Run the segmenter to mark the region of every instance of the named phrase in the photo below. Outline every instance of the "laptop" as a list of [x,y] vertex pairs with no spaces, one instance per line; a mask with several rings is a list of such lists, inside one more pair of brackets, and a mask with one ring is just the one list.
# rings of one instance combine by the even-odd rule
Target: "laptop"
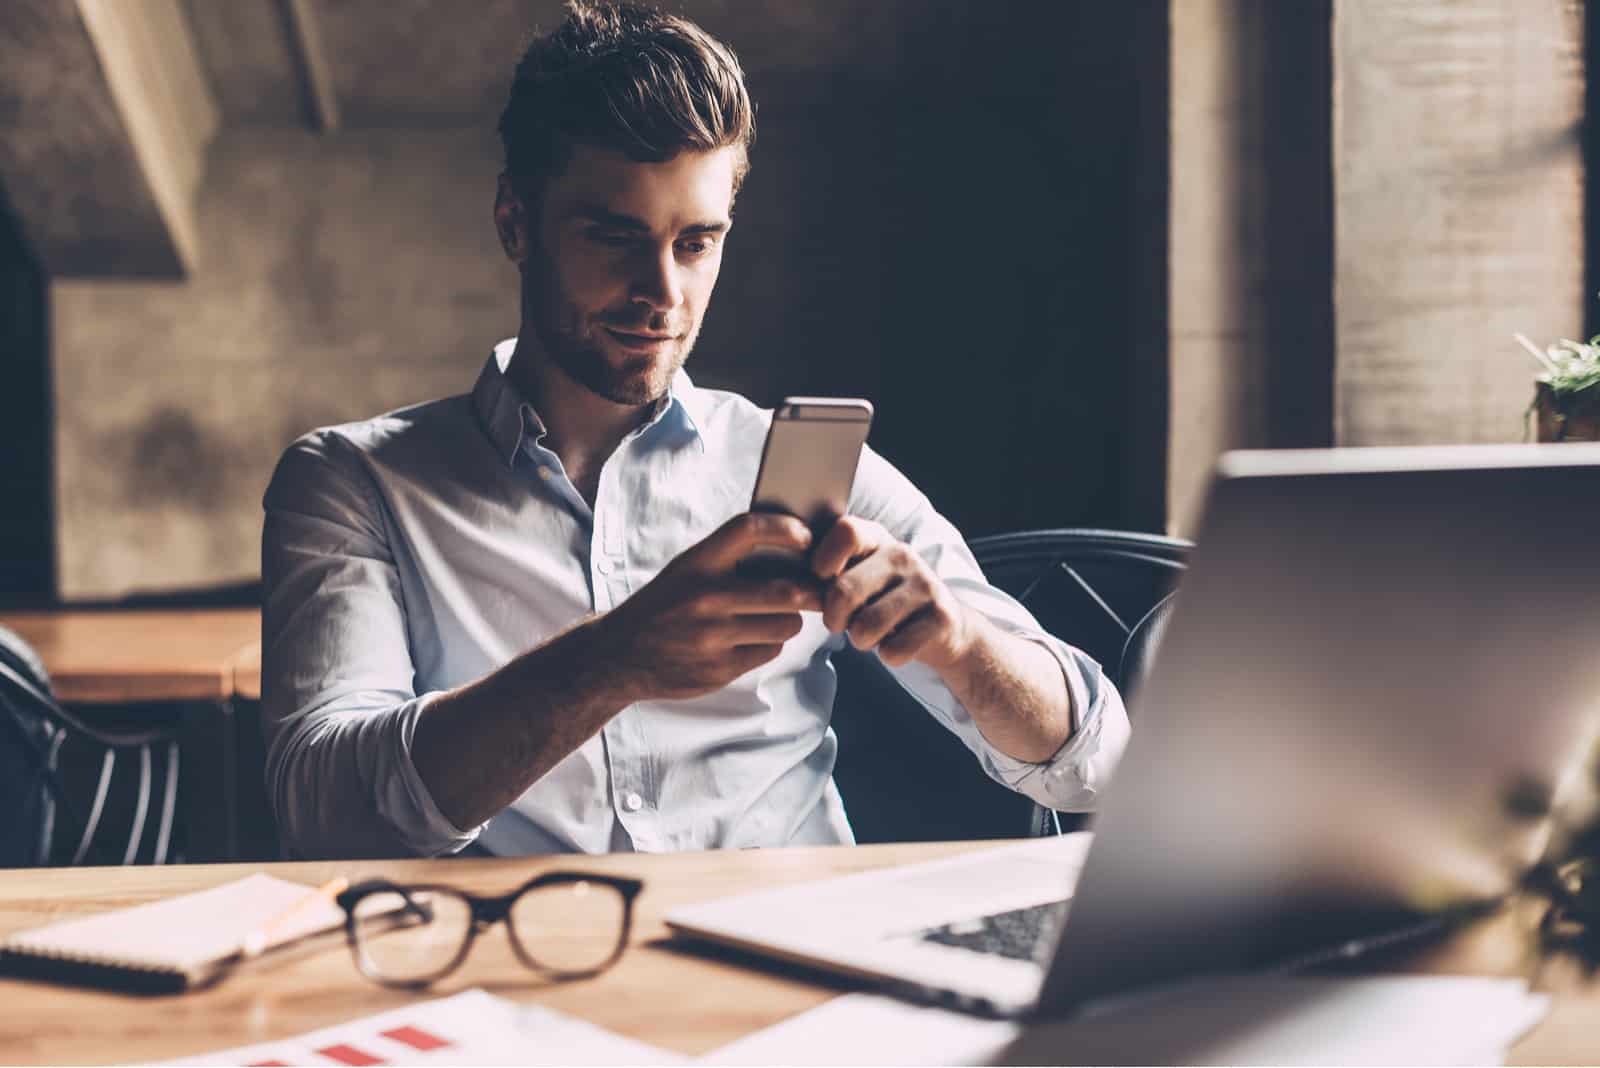
[[1587,788],[1600,710],[1600,659],[1594,648],[1600,593],[1600,444],[1232,452],[1220,462],[1185,583],[1136,707],[1132,738],[1090,834],[1041,839],[936,861],[705,902],[668,912],[673,932],[875,981],[887,987],[998,1014],[1067,1015],[1093,1000],[1213,972],[1252,972],[1328,950],[1344,951],[1501,898],[1544,850],[1552,821],[1540,815]]

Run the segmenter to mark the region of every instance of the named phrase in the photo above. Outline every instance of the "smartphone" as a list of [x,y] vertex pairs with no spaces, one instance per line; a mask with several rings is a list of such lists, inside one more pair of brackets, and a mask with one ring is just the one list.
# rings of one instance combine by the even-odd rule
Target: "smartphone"
[[[861,398],[787,397],[775,411],[765,444],[750,510],[784,512],[801,518],[819,538],[847,511],[856,468],[872,422],[873,408],[870,402]],[[764,573],[805,572],[806,559],[781,550],[760,548],[744,561],[743,570]]]

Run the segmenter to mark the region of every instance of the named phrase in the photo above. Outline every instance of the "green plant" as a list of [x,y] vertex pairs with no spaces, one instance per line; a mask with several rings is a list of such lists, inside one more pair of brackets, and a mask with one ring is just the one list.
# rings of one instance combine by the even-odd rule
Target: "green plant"
[[1515,338],[1536,360],[1540,368],[1533,397],[1524,414],[1525,426],[1530,437],[1537,419],[1542,437],[1557,441],[1568,440],[1577,426],[1576,439],[1595,439],[1594,421],[1600,413],[1600,334],[1586,343],[1565,339],[1542,350],[1522,334],[1514,334]]
[[1586,343],[1563,339],[1542,351],[1524,335],[1516,334],[1515,338],[1539,363],[1542,368],[1535,381],[1547,384],[1557,397],[1570,397],[1600,385],[1600,334]]

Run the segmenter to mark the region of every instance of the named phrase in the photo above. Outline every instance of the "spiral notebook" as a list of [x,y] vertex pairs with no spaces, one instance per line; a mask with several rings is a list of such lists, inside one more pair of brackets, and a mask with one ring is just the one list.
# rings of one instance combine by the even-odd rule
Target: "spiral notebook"
[[281,916],[283,923],[273,923],[267,951],[343,925],[344,913],[334,904],[319,900],[284,916],[316,892],[314,887],[259,874],[217,887],[137,906],[55,923],[16,934],[0,941],[0,969],[7,974],[146,992],[174,992],[207,983],[240,958],[245,938]]

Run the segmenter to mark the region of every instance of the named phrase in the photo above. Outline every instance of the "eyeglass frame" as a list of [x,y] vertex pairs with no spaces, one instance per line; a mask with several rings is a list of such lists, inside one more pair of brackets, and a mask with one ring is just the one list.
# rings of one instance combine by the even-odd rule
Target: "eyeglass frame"
[[[561,871],[540,874],[505,895],[481,896],[451,885],[432,883],[397,883],[381,877],[362,881],[338,894],[334,901],[346,912],[345,932],[358,970],[369,980],[391,988],[420,989],[432,985],[457,970],[470,953],[478,934],[499,922],[506,921],[509,941],[517,958],[532,971],[563,980],[591,977],[613,966],[626,951],[631,930],[635,900],[644,888],[643,880],[602,874]],[[528,891],[544,887],[572,883],[598,883],[617,891],[623,900],[622,924],[616,945],[609,958],[592,968],[568,970],[553,968],[532,958],[509,920],[511,906]],[[471,917],[456,955],[437,971],[415,979],[401,979],[383,975],[370,959],[357,928],[356,907],[363,898],[379,892],[399,893],[410,902],[412,894],[430,892],[450,894],[468,903]]]

